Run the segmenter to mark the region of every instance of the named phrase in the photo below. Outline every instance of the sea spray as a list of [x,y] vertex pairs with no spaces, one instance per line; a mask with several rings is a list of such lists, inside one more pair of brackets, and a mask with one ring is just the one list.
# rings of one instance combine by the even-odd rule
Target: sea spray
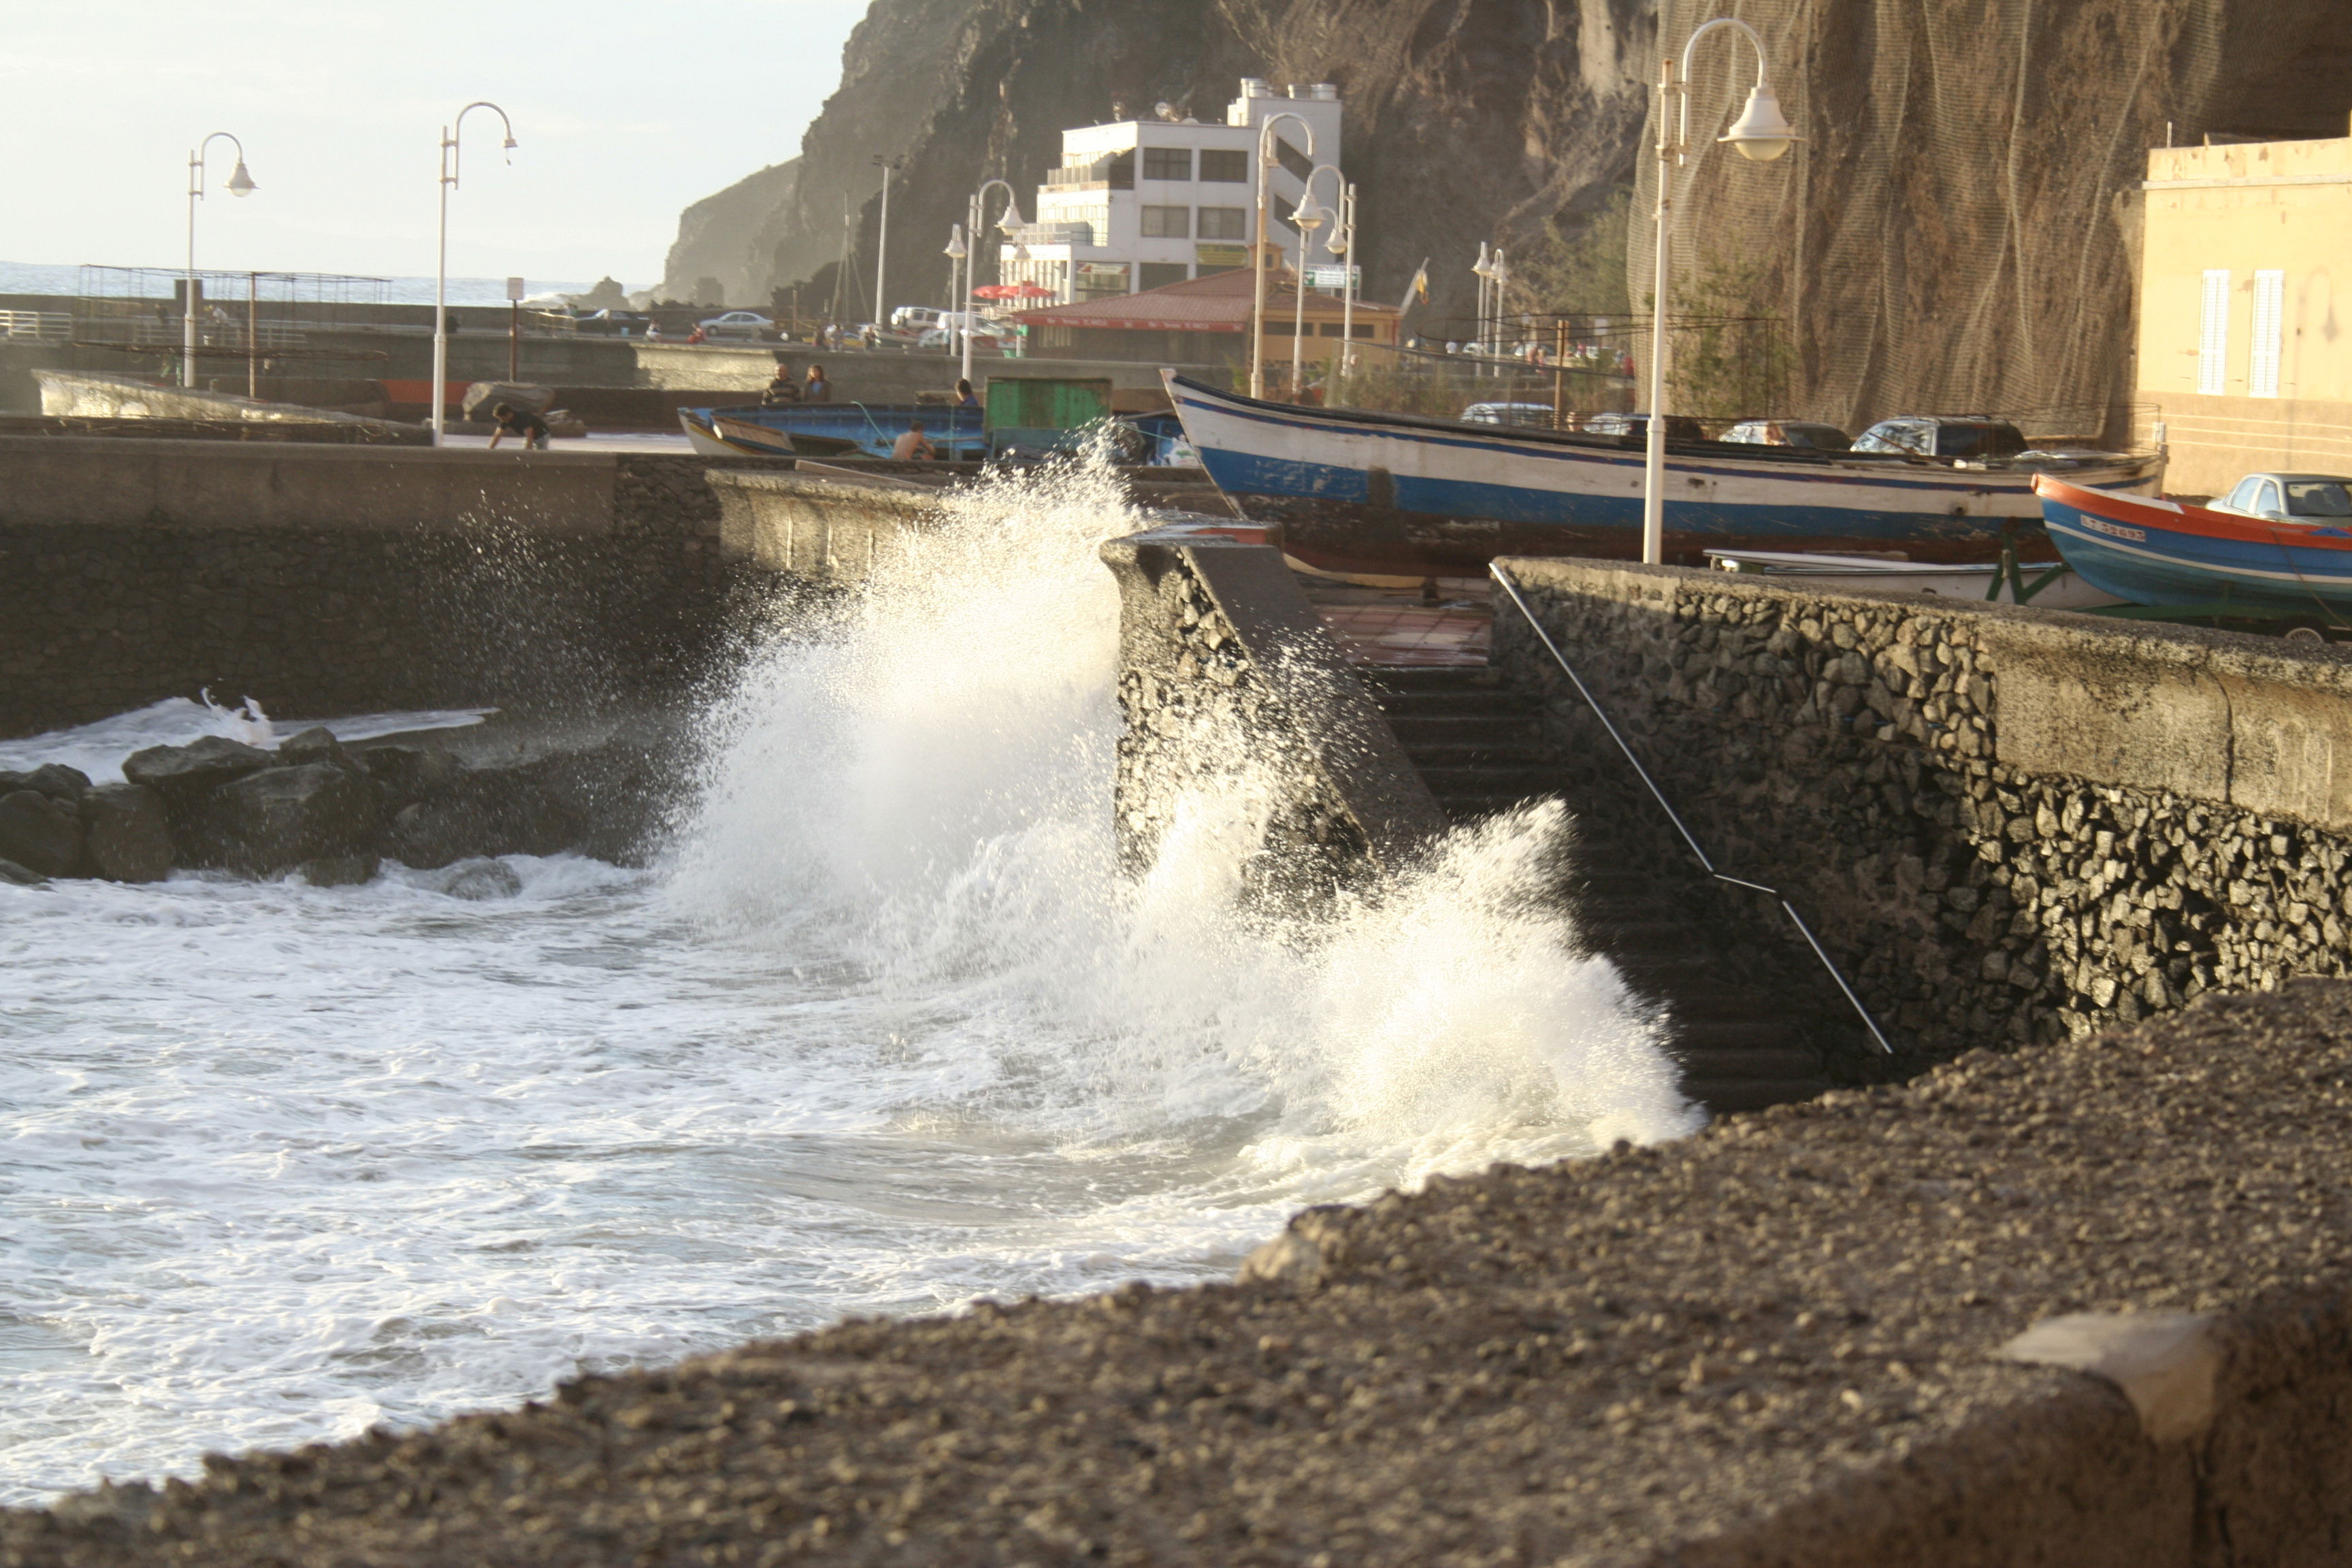
[[1245,896],[1244,867],[1261,854],[1273,788],[1245,735],[1213,735],[1151,868],[1132,880],[1118,875],[1112,826],[1118,601],[1099,545],[1140,525],[1100,458],[983,482],[949,496],[940,527],[893,560],[844,605],[774,641],[724,705],[699,808],[681,835],[670,884],[677,907],[716,931],[795,945],[821,925],[834,951],[885,994],[910,1000],[989,1068],[989,1089],[970,1107],[1080,1144],[1159,1135],[1187,1123],[1227,1121],[1244,1132],[1236,1158],[1297,1167],[1330,1161],[1339,1185],[1413,1180],[1432,1171],[1586,1152],[1616,1137],[1652,1142],[1696,1125],[1662,1048],[1661,1023],[1582,942],[1556,895],[1569,826],[1558,804],[1531,806],[1449,836],[1421,864],[1310,910],[1261,908]]

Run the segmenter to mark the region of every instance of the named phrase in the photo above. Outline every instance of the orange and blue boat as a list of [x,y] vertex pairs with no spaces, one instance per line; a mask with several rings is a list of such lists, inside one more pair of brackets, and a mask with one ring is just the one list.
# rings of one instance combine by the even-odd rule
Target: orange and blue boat
[[2191,616],[2307,617],[2336,627],[2352,624],[2352,517],[2313,516],[2307,521],[2257,517],[2156,498],[2094,489],[2043,473],[2033,480],[2047,532],[2063,560],[2085,583],[2126,601]]

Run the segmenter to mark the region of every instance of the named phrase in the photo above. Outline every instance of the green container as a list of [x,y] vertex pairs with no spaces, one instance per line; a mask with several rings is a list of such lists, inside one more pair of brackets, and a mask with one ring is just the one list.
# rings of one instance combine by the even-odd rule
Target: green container
[[986,384],[984,421],[988,430],[1078,430],[1110,416],[1113,382],[1108,378],[991,377]]

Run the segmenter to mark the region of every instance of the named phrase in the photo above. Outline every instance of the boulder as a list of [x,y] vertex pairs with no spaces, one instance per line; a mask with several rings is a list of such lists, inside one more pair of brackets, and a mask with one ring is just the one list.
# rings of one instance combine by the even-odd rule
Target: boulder
[[223,737],[207,735],[185,746],[160,746],[142,750],[127,758],[122,767],[126,781],[176,793],[192,793],[225,784],[276,765],[278,761],[270,752]]
[[323,726],[311,726],[279,742],[276,754],[278,763],[285,765],[320,763],[335,766],[355,774],[364,774],[368,772],[358,757],[341,745],[331,730]]
[[364,853],[376,835],[375,795],[364,779],[321,763],[251,773],[213,791],[204,805],[205,835],[227,867],[254,874],[271,874],[313,859]]
[[0,771],[0,795],[28,790],[60,799],[79,801],[92,786],[89,778],[79,770],[60,763],[47,763],[28,772]]
[[296,874],[310,886],[321,888],[362,885],[373,879],[379,868],[379,858],[372,853],[320,858],[306,861],[297,868]]
[[173,845],[162,799],[154,790],[135,784],[94,786],[81,799],[86,859],[94,876],[123,882],[148,882],[163,879],[173,867]]
[[394,811],[454,788],[463,776],[463,770],[457,759],[446,751],[395,745],[370,746],[353,753],[371,778],[381,786]]
[[515,854],[551,855],[568,847],[577,838],[577,824],[534,779],[513,772],[467,773],[457,788],[448,795],[411,804],[394,816],[389,841],[390,851],[404,863],[415,868],[436,868],[464,858]]
[[26,886],[44,886],[47,879],[37,873],[11,860],[0,858],[0,883]]
[[523,890],[520,876],[503,862],[496,859],[483,859],[460,867],[449,878],[443,889],[447,895],[472,901],[517,897]]
[[0,856],[42,877],[68,877],[78,875],[81,867],[83,829],[77,804],[29,789],[19,789],[0,797]]

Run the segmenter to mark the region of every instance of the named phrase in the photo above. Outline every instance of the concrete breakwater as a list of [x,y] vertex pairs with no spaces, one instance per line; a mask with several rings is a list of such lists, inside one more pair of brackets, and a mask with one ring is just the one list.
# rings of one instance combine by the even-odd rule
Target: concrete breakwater
[[504,723],[343,744],[323,725],[294,733],[269,750],[218,736],[135,752],[122,762],[123,782],[95,784],[78,769],[54,763],[22,773],[0,771],[0,879],[24,883],[51,878],[156,882],[174,869],[226,869],[252,877],[292,873],[316,887],[367,881],[383,857],[425,870],[469,858],[575,850],[622,864],[636,862],[682,773],[681,743],[664,722],[609,719],[533,725]]
[[1658,1565],[1964,1568],[2040,1562],[2078,1568],[2333,1561],[2352,1516],[2352,1448],[2337,1413],[2352,1393],[2352,1219],[2333,1153],[2352,1133],[2352,985],[2306,981],[2273,995],[2207,999],[2177,1018],[2008,1056],[1977,1052],[1906,1087],[1840,1093],[1722,1124],[1681,1143],[1533,1170],[1507,1165],[1358,1208],[1310,1210],[1231,1285],[985,1307],[956,1320],[852,1322],[664,1371],[567,1383],[551,1402],[411,1434],[211,1461],[200,1481],[110,1488],[0,1520],[7,1560],[68,1568],[242,1560],[314,1563],[1249,1563]]
[[761,589],[721,552],[719,505],[703,476],[714,468],[768,466],[760,461],[589,453],[499,453],[56,437],[0,437],[0,734],[73,724],[208,687],[232,700],[251,694],[278,714],[353,712],[442,706],[618,700],[685,685],[705,672],[745,594]]
[[[2270,987],[2293,975],[2352,970],[2352,907],[2341,874],[2352,857],[2352,799],[2336,760],[2352,752],[2352,657],[2263,639],[1940,599],[1794,590],[1722,574],[1562,561],[1512,561],[1505,569],[1703,840],[1730,870],[1792,890],[1905,1042],[1928,1059],[1978,1046],[2047,1041],[2167,1010],[2206,991]],[[1561,747],[1613,773],[1623,766],[1527,624],[1507,606],[1497,615],[1496,662],[1510,679],[1543,693]],[[1683,857],[1661,816],[1642,811],[1651,856]]]

